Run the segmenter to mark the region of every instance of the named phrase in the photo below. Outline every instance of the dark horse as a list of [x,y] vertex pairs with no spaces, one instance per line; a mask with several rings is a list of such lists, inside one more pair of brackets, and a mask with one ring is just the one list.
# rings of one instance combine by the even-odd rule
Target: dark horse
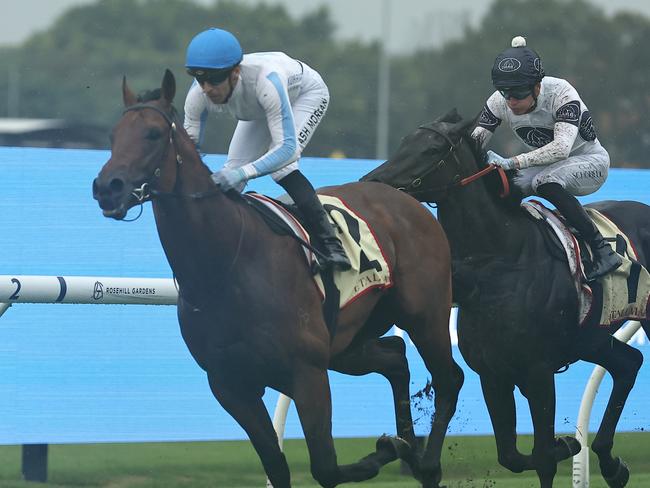
[[[643,359],[639,351],[611,336],[616,328],[580,328],[578,322],[578,299],[565,259],[549,252],[549,242],[539,224],[524,215],[517,198],[500,198],[503,185],[502,174],[485,165],[485,155],[469,135],[472,121],[465,122],[453,111],[434,122],[421,127],[406,137],[393,158],[362,180],[392,181],[395,186],[403,186],[421,200],[438,203],[438,219],[446,232],[451,246],[455,301],[459,303],[458,330],[460,350],[468,365],[478,373],[495,434],[499,462],[512,472],[536,469],[542,488],[551,487],[557,470],[557,462],[576,454],[581,447],[573,437],[555,438],[555,392],[554,373],[567,364],[583,360],[601,365],[613,376],[613,388],[603,419],[591,447],[599,459],[601,473],[611,487],[624,487],[629,478],[628,468],[620,459],[612,457],[613,439],[616,426]],[[647,266],[650,255],[650,207],[637,202],[607,201],[592,205],[614,220],[630,238],[643,265]],[[514,390],[516,385],[528,401],[534,428],[534,444],[532,455],[524,455],[517,450],[516,437]],[[421,179],[411,178],[407,173],[417,167],[429,168]],[[650,331],[650,323],[646,320],[642,324],[647,335]]]
[[[123,80],[124,115],[112,131],[112,155],[93,183],[93,194],[105,216],[122,220],[130,207],[150,198],[161,243],[179,286],[178,314],[182,335],[194,359],[206,372],[211,390],[221,405],[246,431],[274,488],[290,488],[290,473],[261,395],[268,386],[294,399],[310,455],[312,476],[324,487],[333,487],[345,482],[365,480],[376,476],[381,466],[399,457],[408,461],[425,487],[438,487],[441,477],[440,458],[444,435],[455,410],[464,375],[452,358],[448,324],[451,301],[450,255],[447,240],[438,222],[416,200],[383,184],[357,183],[323,189],[324,193],[340,197],[370,224],[385,253],[395,281],[391,289],[373,289],[340,311],[336,335],[331,338],[324,320],[321,299],[299,244],[287,236],[278,235],[242,197],[223,194],[213,183],[208,170],[185,131],[176,125],[174,107],[175,79],[167,69],[160,89],[138,100]],[[394,395],[398,438],[381,437],[376,451],[354,464],[338,465],[331,432],[331,401],[327,369],[355,375],[377,372],[389,379]],[[402,339],[382,336],[394,323],[408,332],[430,372],[435,393],[435,409],[428,446],[420,459],[409,447],[415,444],[409,400],[409,373]]]

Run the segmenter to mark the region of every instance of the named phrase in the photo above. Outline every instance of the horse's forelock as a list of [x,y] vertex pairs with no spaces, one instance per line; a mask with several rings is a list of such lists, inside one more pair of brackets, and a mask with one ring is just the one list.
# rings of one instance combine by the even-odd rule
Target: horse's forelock
[[144,103],[161,99],[161,88],[155,88],[157,89],[142,91],[137,97],[137,103]]

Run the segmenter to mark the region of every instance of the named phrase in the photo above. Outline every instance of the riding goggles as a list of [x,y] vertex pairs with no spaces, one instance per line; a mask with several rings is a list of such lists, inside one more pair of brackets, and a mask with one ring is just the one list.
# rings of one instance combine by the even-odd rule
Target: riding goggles
[[505,89],[500,89],[499,92],[506,100],[511,99],[522,100],[533,94],[533,87],[525,86],[527,87],[520,87]]
[[196,79],[199,84],[207,83],[211,85],[218,85],[225,81],[229,76],[233,68],[221,69],[188,68],[187,73]]

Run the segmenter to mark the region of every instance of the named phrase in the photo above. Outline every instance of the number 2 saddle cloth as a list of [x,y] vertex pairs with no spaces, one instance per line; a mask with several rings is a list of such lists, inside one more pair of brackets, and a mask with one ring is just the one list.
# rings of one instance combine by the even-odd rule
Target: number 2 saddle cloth
[[[318,197],[322,204],[335,228],[339,230],[337,234],[353,267],[347,271],[334,270],[334,281],[340,293],[339,306],[343,308],[360,296],[376,288],[383,289],[390,288],[393,284],[392,273],[381,247],[367,222],[342,200],[333,196],[319,194]],[[288,211],[285,207],[269,197],[249,191],[246,196],[251,197],[262,203],[271,210],[301,239],[310,244],[310,237],[304,228],[292,213]],[[313,276],[322,298],[325,295],[323,282],[319,272]],[[309,249],[303,246],[308,265],[312,266],[316,260],[315,254]]]
[[596,210],[586,207],[585,209],[609,244],[615,244],[614,250],[622,256],[623,264],[616,270],[591,282],[586,282],[584,266],[584,253],[590,253],[588,247],[581,244],[562,219],[555,213],[536,200],[529,200],[521,205],[536,220],[544,221],[552,230],[559,240],[565,252],[574,283],[580,302],[580,326],[608,326],[621,323],[627,320],[641,320],[650,318],[650,273],[638,262],[634,248],[626,235],[608,218]]

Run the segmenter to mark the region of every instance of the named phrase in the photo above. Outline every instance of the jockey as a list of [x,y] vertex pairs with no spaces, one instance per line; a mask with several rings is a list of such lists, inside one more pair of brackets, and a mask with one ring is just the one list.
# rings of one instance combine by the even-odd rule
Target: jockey
[[563,79],[546,76],[539,55],[527,46],[525,38],[518,36],[512,39],[512,46],[497,56],[492,69],[492,81],[496,90],[487,100],[472,136],[485,146],[503,120],[530,151],[507,158],[488,150],[488,163],[516,171],[513,182],[525,197],[536,194],[550,201],[590,245],[593,256],[593,267],[587,274],[588,280],[593,280],[614,270],[622,264],[621,258],[604,239],[575,196],[592,194],[604,184],[610,163],[609,155],[598,140],[590,113],[573,86]]
[[291,197],[304,217],[306,229],[321,243],[325,262],[318,263],[324,268],[335,267],[345,270],[352,266],[311,184],[298,169],[298,160],[324,115],[329,103],[329,91],[318,72],[307,65],[280,52],[255,53],[244,55],[237,39],[229,32],[214,27],[197,34],[189,44],[186,54],[186,68],[189,75],[195,78],[185,100],[184,128],[197,146],[202,142],[204,126],[209,113],[230,113],[238,122],[229,146],[227,160],[223,168],[212,175],[212,179],[224,192],[233,189],[241,192],[249,179],[269,174]]

